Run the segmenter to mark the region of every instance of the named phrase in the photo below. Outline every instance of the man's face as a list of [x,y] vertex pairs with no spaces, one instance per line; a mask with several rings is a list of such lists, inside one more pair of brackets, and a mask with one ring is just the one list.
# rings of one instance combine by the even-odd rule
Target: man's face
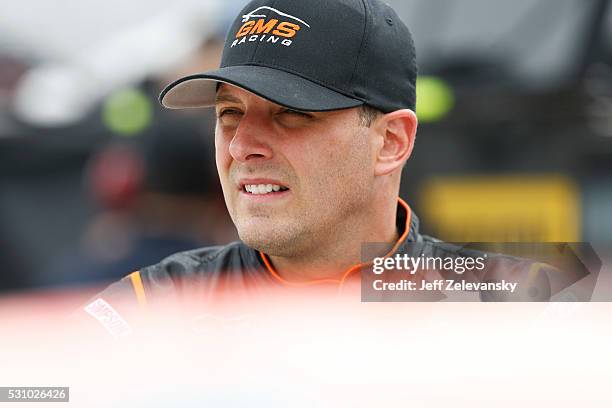
[[217,166],[228,210],[241,238],[247,245],[275,256],[297,256],[310,253],[318,246],[325,244],[340,232],[348,233],[354,224],[356,229],[366,208],[371,205],[374,176],[374,154],[369,129],[360,124],[358,108],[330,112],[308,113],[295,112],[270,102],[240,88],[224,84],[219,88],[216,105],[217,119],[215,142]]

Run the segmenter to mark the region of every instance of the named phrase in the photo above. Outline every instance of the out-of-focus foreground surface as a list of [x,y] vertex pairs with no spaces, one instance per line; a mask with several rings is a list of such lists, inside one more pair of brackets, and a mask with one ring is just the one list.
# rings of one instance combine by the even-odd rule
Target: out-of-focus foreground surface
[[238,407],[305,406],[362,407],[438,406],[563,407],[581,406],[607,407],[612,400],[608,388],[612,352],[608,345],[612,332],[609,323],[610,303],[567,304],[563,303],[545,304],[410,303],[365,305],[349,305],[327,300],[289,299],[279,293],[247,311],[225,308],[222,315],[203,314],[186,325],[177,325],[178,317],[171,312],[158,314],[145,334],[120,341],[96,341],[51,315],[62,311],[62,307],[49,308],[49,299],[26,303],[3,303],[0,315],[4,335],[0,339],[0,383],[6,386],[70,386],[70,407],[128,407],[197,406]]

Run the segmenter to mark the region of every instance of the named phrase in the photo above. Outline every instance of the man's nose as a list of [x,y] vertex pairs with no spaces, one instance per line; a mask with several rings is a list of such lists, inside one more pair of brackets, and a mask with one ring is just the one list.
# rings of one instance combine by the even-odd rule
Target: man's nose
[[273,130],[265,118],[260,115],[247,113],[242,117],[229,146],[229,151],[234,160],[240,162],[244,162],[256,159],[269,159],[274,155],[269,143]]

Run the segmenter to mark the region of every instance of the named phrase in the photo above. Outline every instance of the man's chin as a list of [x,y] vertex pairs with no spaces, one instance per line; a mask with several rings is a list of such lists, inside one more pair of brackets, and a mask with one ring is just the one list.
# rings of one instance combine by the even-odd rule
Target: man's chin
[[291,254],[295,241],[289,232],[290,228],[284,228],[278,225],[271,225],[261,226],[251,225],[238,228],[238,233],[240,238],[247,246],[273,256],[287,256]]

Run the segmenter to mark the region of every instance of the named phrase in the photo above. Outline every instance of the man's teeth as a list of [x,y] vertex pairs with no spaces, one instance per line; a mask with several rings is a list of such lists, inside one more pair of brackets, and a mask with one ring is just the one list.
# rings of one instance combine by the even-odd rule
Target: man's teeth
[[245,190],[250,193],[255,195],[266,194],[273,192],[277,192],[283,190],[287,190],[287,188],[278,185],[266,184],[259,184],[257,185],[245,185]]

